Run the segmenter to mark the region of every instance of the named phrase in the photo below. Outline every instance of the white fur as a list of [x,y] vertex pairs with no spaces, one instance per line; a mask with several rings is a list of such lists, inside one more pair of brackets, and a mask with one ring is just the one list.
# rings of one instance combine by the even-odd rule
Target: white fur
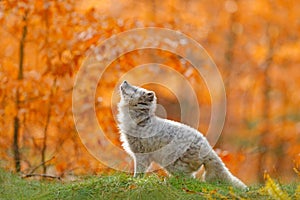
[[173,174],[193,175],[204,164],[205,172],[203,177],[205,181],[220,181],[227,182],[237,187],[245,189],[247,186],[237,178],[231,174],[222,161],[211,147],[205,137],[198,131],[184,124],[157,117],[154,113],[156,108],[156,98],[154,92],[130,85],[125,80],[120,87],[121,100],[118,106],[119,112],[118,118],[121,137],[120,138],[127,153],[133,157],[134,161],[134,177],[139,173],[144,173],[153,161],[162,166],[168,173]]

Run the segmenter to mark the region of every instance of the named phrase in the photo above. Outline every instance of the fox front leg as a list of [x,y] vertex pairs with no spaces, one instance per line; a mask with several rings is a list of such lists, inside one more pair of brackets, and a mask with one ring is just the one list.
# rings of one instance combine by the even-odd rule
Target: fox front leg
[[134,164],[134,177],[138,177],[139,175],[139,177],[143,176],[145,172],[146,172],[149,167],[151,163],[148,157],[142,154],[137,154],[139,155],[135,155]]

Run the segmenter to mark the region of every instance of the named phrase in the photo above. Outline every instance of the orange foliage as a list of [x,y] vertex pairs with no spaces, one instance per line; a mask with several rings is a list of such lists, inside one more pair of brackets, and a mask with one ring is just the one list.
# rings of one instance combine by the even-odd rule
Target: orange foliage
[[[85,58],[102,42],[113,35],[133,28],[148,27],[163,27],[181,31],[197,41],[205,47],[216,63],[224,79],[227,95],[228,114],[223,133],[216,146],[220,151],[220,156],[233,172],[247,182],[254,182],[264,175],[260,171],[261,166],[271,174],[280,175],[285,181],[297,179],[297,175],[293,170],[293,161],[300,153],[300,117],[299,113],[300,97],[298,90],[300,86],[299,60],[300,50],[299,4],[297,0],[286,1],[282,0],[233,0],[219,1],[215,0],[193,1],[168,0],[164,1],[135,1],[131,0],[111,1],[98,1],[90,0],[83,3],[73,0],[60,1],[48,0],[1,0],[0,5],[0,57],[0,166],[13,169],[13,118],[18,115],[20,122],[20,133],[21,169],[24,173],[41,163],[41,151],[46,143],[46,158],[56,157],[46,165],[49,172],[64,175],[70,173],[81,174],[109,172],[111,169],[102,164],[89,153],[78,137],[72,114],[72,90],[76,74]],[[204,81],[189,62],[178,56],[166,51],[154,49],[136,50],[121,56],[108,66],[98,84],[95,100],[95,105],[98,121],[109,140],[121,149],[115,116],[118,97],[114,90],[121,77],[136,66],[152,62],[156,62],[170,67],[185,77],[194,89],[201,111],[199,129],[205,134],[208,128],[211,112],[210,94]],[[156,91],[160,102],[167,111],[167,117],[176,120],[180,120],[179,105],[172,91],[149,84],[144,86]],[[25,43],[24,78],[21,82],[17,80],[19,64],[19,47],[23,25],[29,30]],[[172,77],[168,77],[170,81],[179,91],[181,86],[172,81]],[[143,77],[143,73],[138,71],[131,78]],[[159,78],[165,78],[164,73],[147,72],[153,73]],[[101,141],[91,140],[91,145],[102,145]],[[16,107],[16,91],[19,92],[19,107]],[[28,20],[22,20],[26,14]],[[47,122],[47,114],[51,116]]]

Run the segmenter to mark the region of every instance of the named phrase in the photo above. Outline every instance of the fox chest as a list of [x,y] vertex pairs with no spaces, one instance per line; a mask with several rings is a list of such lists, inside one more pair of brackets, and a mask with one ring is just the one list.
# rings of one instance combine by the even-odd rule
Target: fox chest
[[145,138],[134,137],[129,135],[127,135],[127,139],[128,145],[133,153],[148,153],[156,151],[160,149],[169,143],[169,139],[164,137],[157,137],[157,136]]

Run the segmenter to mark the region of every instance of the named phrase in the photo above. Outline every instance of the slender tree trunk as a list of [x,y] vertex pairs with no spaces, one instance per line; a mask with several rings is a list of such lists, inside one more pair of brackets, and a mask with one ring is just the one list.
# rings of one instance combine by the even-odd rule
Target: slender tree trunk
[[234,47],[236,43],[237,37],[236,33],[234,32],[233,27],[237,20],[237,13],[235,12],[230,14],[229,25],[228,29],[229,31],[227,38],[227,46],[225,52],[225,67],[227,71],[227,76],[225,81],[225,85],[226,87],[230,87],[230,80],[232,73],[233,75],[232,71],[234,60]]
[[265,181],[264,180],[264,173],[267,168],[266,164],[267,165],[266,161],[269,147],[268,146],[268,136],[270,132],[271,125],[270,118],[271,103],[270,92],[272,88],[271,83],[270,75],[271,67],[273,60],[274,46],[274,42],[268,30],[269,28],[269,24],[267,27],[268,49],[268,51],[266,59],[264,63],[262,64],[263,74],[264,79],[263,80],[263,97],[262,101],[263,103],[262,108],[263,112],[262,116],[263,124],[262,134],[261,132],[259,142],[259,146],[260,152],[259,150],[258,165],[258,180],[261,182]]
[[[51,118],[52,102],[53,92],[56,86],[56,78],[54,78],[54,80],[50,90],[49,100],[47,113],[45,125],[44,130],[43,144],[41,152],[41,160],[43,172],[45,175],[47,171],[46,158],[47,143],[48,137],[48,129]],[[46,65],[47,63],[47,68],[48,70],[50,66],[49,53],[49,46],[48,48],[49,40],[48,42],[49,36],[49,20],[48,15],[49,11],[47,8],[44,12],[44,19],[46,31],[45,38],[45,46],[47,54],[47,58]]]
[[[14,160],[15,164],[15,168],[16,172],[20,172],[21,171],[20,154],[19,144],[20,128],[20,121],[18,113],[18,111],[20,107],[20,94],[19,87],[18,85],[16,92],[16,96],[15,105],[17,112],[16,116],[14,118],[14,125],[13,144]],[[19,53],[19,65],[18,78],[19,84],[23,79],[23,74],[24,58],[24,54],[25,42],[27,34],[27,16],[28,12],[25,12],[24,16],[23,17],[23,22],[24,24],[22,30],[22,35],[20,40]]]
[[20,172],[21,171],[20,156],[19,146],[18,142],[19,138],[19,119],[16,115],[14,118],[14,127],[13,144],[14,160],[15,164],[15,168],[16,172]]
[[271,89],[271,87],[269,77],[269,65],[267,65],[263,73],[264,74],[264,78],[263,101],[263,107],[262,105],[263,113],[262,117],[263,119],[263,129],[261,135],[260,133],[259,147],[258,168],[258,180],[261,182],[265,181],[264,180],[264,175],[266,168],[266,159],[268,151],[268,147],[267,142],[268,142],[268,138],[267,138],[270,131],[270,121],[269,117],[270,109],[270,100],[269,93]]
[[[227,43],[226,46],[224,54],[225,60],[224,66],[225,72],[225,84],[227,103],[226,107],[227,113],[227,115],[231,116],[231,104],[233,103],[231,100],[231,79],[233,75],[234,77],[234,72],[233,70],[235,69],[233,65],[234,65],[234,50],[237,38],[237,34],[233,31],[233,26],[236,22],[238,17],[237,11],[230,13],[228,25],[228,34],[226,38]],[[218,142],[216,147],[222,149],[223,141],[221,138]],[[235,3],[237,4],[236,0]]]
[[[275,154],[276,160],[274,166],[275,166],[276,172],[280,177],[283,176],[288,175],[286,168],[286,167],[287,166],[282,163],[286,163],[286,158],[285,154],[286,152],[287,142],[285,137],[278,139],[277,142],[276,147],[275,152],[276,150],[276,156]],[[281,112],[283,116],[280,116],[279,122],[277,123],[280,123],[281,131],[281,132],[283,136],[287,133],[288,121],[289,108],[288,93],[288,92],[284,90],[289,87],[285,84],[283,84],[281,89],[282,95],[282,103],[281,108],[283,108],[283,110],[279,112]]]
[[41,161],[44,175],[47,171],[46,158],[47,142],[48,138],[48,129],[51,117],[52,103],[52,99],[53,95],[56,85],[56,78],[55,78],[51,87],[49,98],[48,108],[47,112],[46,121],[44,129],[44,131],[43,146],[41,152]]

